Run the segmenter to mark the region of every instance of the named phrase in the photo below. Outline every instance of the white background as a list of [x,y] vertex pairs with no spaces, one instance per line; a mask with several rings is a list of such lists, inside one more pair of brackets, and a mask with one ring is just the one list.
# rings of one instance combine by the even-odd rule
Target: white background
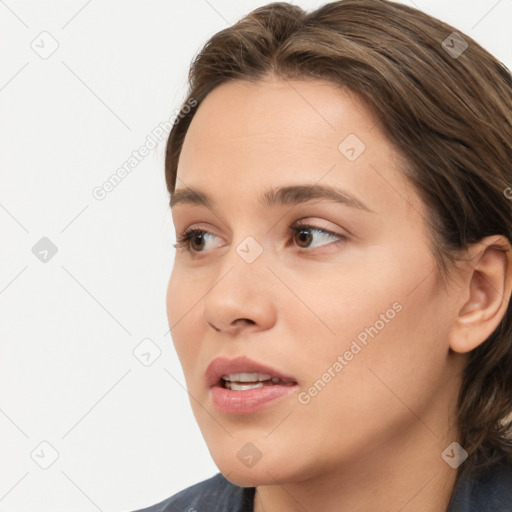
[[[132,511],[155,503],[217,472],[191,412],[183,377],[169,333],[164,301],[173,259],[174,234],[163,173],[164,140],[126,176],[124,180],[102,200],[94,199],[92,189],[103,184],[146,140],[149,133],[175,113],[185,95],[188,64],[208,38],[253,9],[269,2],[243,0],[137,1],[109,0],[38,1],[0,0],[0,221],[1,243],[0,290],[0,511],[18,512],[61,511]],[[512,0],[479,0],[474,2],[447,0],[403,1],[440,18],[468,34],[512,69]],[[43,237],[49,238],[59,251],[44,264],[33,254],[32,247]],[[144,338],[151,357],[162,354],[148,367],[133,356],[135,348]],[[30,45],[48,48],[58,43],[57,51],[43,59]],[[306,10],[320,6],[323,1],[294,1]],[[56,452],[59,456],[47,470],[40,467],[51,462]]]

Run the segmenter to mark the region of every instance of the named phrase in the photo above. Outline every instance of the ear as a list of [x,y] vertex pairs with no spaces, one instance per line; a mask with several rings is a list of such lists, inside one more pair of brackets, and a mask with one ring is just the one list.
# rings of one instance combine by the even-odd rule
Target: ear
[[469,260],[463,272],[463,287],[460,292],[462,306],[458,306],[459,311],[452,326],[450,338],[450,347],[454,352],[463,353],[471,351],[482,343],[493,333],[506,313],[511,294],[512,284],[512,249],[510,243],[506,237],[499,235],[487,237],[469,248]]

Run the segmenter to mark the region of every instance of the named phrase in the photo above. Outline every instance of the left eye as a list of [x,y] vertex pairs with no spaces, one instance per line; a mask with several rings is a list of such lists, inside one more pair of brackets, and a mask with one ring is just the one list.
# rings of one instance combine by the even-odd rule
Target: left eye
[[[311,245],[315,238],[314,234],[319,235],[315,237],[321,241],[328,241],[333,238],[342,241],[347,239],[345,235],[338,234],[307,224],[296,224],[290,227],[290,235],[297,236],[299,241],[298,246],[303,249],[315,248],[319,246],[326,245],[326,243],[322,243],[315,245]],[[185,231],[179,238],[176,244],[172,244],[176,249],[192,253],[199,253],[204,252],[206,242],[218,237],[207,231],[200,229],[193,228]]]

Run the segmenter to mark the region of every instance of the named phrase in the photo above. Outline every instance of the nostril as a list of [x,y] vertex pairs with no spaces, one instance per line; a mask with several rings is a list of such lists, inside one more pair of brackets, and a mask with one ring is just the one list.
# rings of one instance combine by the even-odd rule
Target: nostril
[[251,325],[253,325],[256,323],[253,320],[244,318],[242,318],[234,321],[235,324],[239,322],[245,322]]

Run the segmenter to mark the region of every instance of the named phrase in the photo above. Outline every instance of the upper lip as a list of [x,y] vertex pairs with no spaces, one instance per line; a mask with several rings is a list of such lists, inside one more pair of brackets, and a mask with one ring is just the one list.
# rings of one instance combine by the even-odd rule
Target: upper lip
[[245,356],[242,356],[232,359],[221,357],[214,359],[209,365],[206,371],[206,381],[209,388],[221,383],[222,376],[225,375],[240,373],[258,373],[269,374],[280,379],[296,382],[294,378],[283,373],[271,367],[252,360]]

